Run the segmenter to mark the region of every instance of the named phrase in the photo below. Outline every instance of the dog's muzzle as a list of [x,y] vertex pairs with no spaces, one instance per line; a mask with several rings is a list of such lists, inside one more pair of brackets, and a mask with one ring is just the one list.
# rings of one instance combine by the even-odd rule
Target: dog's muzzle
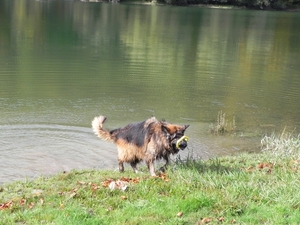
[[174,146],[177,151],[176,152],[180,150],[184,150],[187,146],[188,137],[187,136],[183,136],[177,140],[173,140],[172,143],[174,149]]
[[187,145],[188,137],[186,136],[182,136],[181,138],[177,140],[176,144],[176,148],[178,148],[182,150],[187,147]]

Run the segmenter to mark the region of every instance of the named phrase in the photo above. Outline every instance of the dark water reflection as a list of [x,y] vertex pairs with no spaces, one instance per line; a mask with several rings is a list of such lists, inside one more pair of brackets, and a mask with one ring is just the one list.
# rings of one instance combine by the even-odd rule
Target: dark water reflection
[[[114,146],[101,141],[94,137],[90,125],[92,118],[100,113],[108,116],[107,127],[112,128],[123,126],[130,122],[143,120],[152,115],[180,124],[187,123],[191,125],[187,132],[190,137],[189,151],[198,156],[205,158],[247,150],[252,151],[258,150],[261,134],[273,131],[280,132],[284,127],[299,132],[300,40],[300,13],[272,12],[241,10],[207,9],[192,7],[182,7],[124,4],[86,3],[75,1],[0,1],[0,104],[0,172],[0,183],[6,181],[77,168],[116,168],[116,151]],[[229,119],[235,116],[238,129],[237,135],[228,137],[215,136],[208,133],[209,125],[216,121],[217,113],[221,110],[226,113]],[[189,153],[183,153],[183,158]]]

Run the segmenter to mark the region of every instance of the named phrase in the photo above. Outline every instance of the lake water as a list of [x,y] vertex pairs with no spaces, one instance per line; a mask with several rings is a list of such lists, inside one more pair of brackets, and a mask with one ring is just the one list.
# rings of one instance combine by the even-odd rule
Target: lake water
[[[181,153],[182,159],[190,153],[197,157],[207,158],[247,151],[258,151],[262,135],[271,132],[280,132],[285,128],[299,133],[300,123],[300,13],[274,12],[230,9],[219,9],[131,4],[92,3],[75,1],[61,1],[5,0],[0,3],[0,183],[75,169],[94,168],[117,169],[117,154],[116,147],[95,137],[90,126],[93,117],[102,114],[108,117],[105,126],[109,129],[123,126],[131,122],[141,121],[153,115],[173,123],[191,124],[186,133],[190,138],[188,150]],[[230,123],[234,116],[237,128],[235,135],[218,136],[208,132],[210,125],[216,123],[218,112],[222,110]]]

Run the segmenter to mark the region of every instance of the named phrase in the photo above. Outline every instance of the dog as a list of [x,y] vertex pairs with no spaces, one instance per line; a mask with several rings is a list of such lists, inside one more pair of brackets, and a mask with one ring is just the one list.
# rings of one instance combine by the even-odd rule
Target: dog
[[165,121],[159,121],[154,117],[153,117],[141,122],[130,124],[122,128],[114,129],[110,131],[103,128],[103,125],[107,118],[101,115],[94,118],[92,122],[92,127],[95,134],[100,138],[106,141],[112,142],[117,145],[118,153],[118,163],[120,172],[124,172],[124,162],[129,163],[136,174],[138,172],[137,168],[137,164],[143,160],[146,164],[151,175],[152,176],[156,176],[154,164],[154,160],[163,158],[166,162],[164,166],[160,169],[162,170],[166,169],[169,163],[171,154],[175,154],[187,147],[188,138],[184,134],[189,125],[181,125],[171,124]]

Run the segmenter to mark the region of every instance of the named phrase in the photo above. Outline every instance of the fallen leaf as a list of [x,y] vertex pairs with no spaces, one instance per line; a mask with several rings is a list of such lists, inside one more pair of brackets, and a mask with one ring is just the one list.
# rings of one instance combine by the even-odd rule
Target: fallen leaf
[[101,185],[106,188],[107,187],[108,187],[112,190],[118,189],[121,190],[126,190],[128,186],[129,183],[138,183],[140,182],[140,178],[134,178],[122,177],[116,180],[110,179],[108,179],[106,180],[101,182]]
[[162,173],[157,176],[159,177],[163,180],[167,182],[169,181],[169,180],[166,174]]
[[92,191],[95,191],[99,189],[101,187],[96,184],[91,184],[91,187]]
[[77,194],[78,193],[74,192],[70,194],[70,198],[72,198],[76,196]]
[[32,209],[34,206],[35,205],[34,202],[31,202],[28,206],[29,209]]
[[200,221],[203,223],[208,223],[212,221],[212,218],[204,218]]
[[225,220],[226,219],[222,216],[223,217],[218,218],[219,223],[220,222],[224,222]]
[[246,168],[246,172],[253,172],[254,171],[254,167],[253,166],[249,166],[251,167]]
[[24,205],[26,203],[26,199],[22,198],[23,199],[20,199],[19,203],[20,205]]
[[69,192],[77,192],[78,190],[78,188],[74,188]]
[[177,215],[177,217],[182,217],[183,213],[184,212],[178,212]]
[[113,179],[108,179],[102,182],[101,183],[101,184],[103,187],[107,187],[111,184],[110,183],[114,181]]
[[122,177],[119,179],[118,180],[130,183],[139,183],[140,179],[139,177],[135,178]]
[[127,198],[127,197],[123,195],[122,194],[121,199],[126,200]]
[[268,163],[264,162],[259,164],[258,163],[257,168],[260,170],[264,170],[268,173],[271,173],[273,168],[273,164],[272,163]]
[[128,182],[124,181],[116,180],[118,181],[112,181],[109,185],[110,190],[114,190],[117,189],[125,191],[127,188],[127,186]]
[[0,210],[4,210],[12,207],[13,203],[13,201],[8,201],[8,202],[0,204]]
[[256,166],[260,169],[269,168],[273,168],[273,164],[272,163],[268,163],[264,162],[257,165],[259,166]]

